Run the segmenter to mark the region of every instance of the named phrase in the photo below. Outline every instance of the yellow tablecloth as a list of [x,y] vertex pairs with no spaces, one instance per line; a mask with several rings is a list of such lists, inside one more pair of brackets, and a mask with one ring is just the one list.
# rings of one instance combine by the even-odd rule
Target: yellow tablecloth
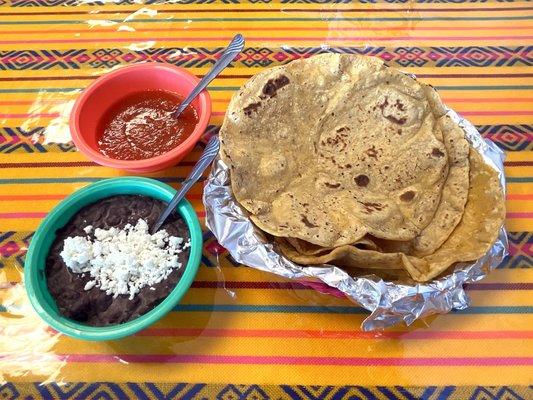
[[[1,395],[5,398],[100,398],[215,398],[331,399],[358,398],[532,398],[533,371],[533,271],[533,125],[533,4],[526,1],[423,1],[211,0],[156,1],[0,0],[0,357]],[[68,116],[73,100],[93,79],[115,67],[136,62],[157,61],[183,66],[198,75],[203,75],[235,32],[243,33],[247,40],[244,52],[209,88],[214,104],[211,125],[220,125],[231,94],[249,77],[264,68],[325,51],[375,55],[437,87],[447,104],[474,123],[480,131],[506,151],[507,215],[511,254],[488,279],[468,287],[473,306],[465,311],[429,318],[408,328],[399,326],[381,333],[362,333],[358,327],[366,315],[349,301],[325,295],[266,273],[236,265],[206,231],[203,262],[195,283],[177,309],[151,328],[121,341],[98,343],[83,342],[52,333],[32,312],[20,283],[25,251],[40,220],[57,202],[85,184],[124,173],[92,164],[69,143]],[[181,165],[152,176],[178,186],[202,150],[199,146]],[[188,196],[202,217],[201,183]]]

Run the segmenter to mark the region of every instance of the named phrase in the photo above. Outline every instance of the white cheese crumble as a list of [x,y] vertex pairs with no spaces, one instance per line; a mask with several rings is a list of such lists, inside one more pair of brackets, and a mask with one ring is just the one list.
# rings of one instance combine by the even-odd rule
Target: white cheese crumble
[[[149,232],[149,228],[145,220],[139,219],[135,226],[128,224],[122,230],[114,227],[107,229],[94,228],[94,239],[78,236],[65,238],[61,256],[67,266],[72,272],[82,274],[88,273],[92,279],[85,286],[85,291],[96,287],[114,297],[123,294],[128,294],[130,301],[144,286],[153,286],[167,278],[173,269],[181,268],[182,264],[178,260],[178,254],[190,246],[190,239],[185,243],[183,238],[171,236],[165,230],[161,230],[152,235]],[[88,234],[93,232],[93,227],[89,225],[83,230]]]

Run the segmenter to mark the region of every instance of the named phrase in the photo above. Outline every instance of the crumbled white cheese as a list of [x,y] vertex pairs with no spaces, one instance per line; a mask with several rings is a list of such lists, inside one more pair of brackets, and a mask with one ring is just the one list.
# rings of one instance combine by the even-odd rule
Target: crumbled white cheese
[[87,291],[91,289],[96,285],[96,281],[94,280],[90,280],[92,281],[88,281],[83,289]]
[[182,244],[183,242],[183,238],[175,237],[170,237],[168,241],[169,245],[175,247],[176,247]]
[[[131,300],[144,286],[152,286],[167,278],[173,269],[181,268],[182,264],[178,260],[178,254],[190,246],[190,240],[184,243],[184,238],[170,236],[165,230],[161,230],[152,235],[149,232],[149,228],[145,220],[140,219],[135,226],[128,224],[122,229],[115,228],[105,229],[95,228],[94,233],[94,239],[79,236],[66,238],[61,256],[69,269],[75,273],[88,273],[93,279],[87,282],[84,289],[89,290],[95,286],[109,294],[115,297],[122,294],[128,294]],[[93,226],[87,226],[84,230],[87,234],[93,231]]]
[[93,228],[93,226],[91,225],[89,225],[84,228],[82,229],[88,234],[90,234],[92,232]]

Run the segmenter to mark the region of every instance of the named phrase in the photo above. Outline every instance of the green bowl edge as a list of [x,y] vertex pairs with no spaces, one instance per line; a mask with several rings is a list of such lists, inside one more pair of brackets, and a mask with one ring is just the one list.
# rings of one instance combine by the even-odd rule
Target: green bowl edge
[[[91,184],[80,189],[59,203],[42,221],[31,240],[24,264],[24,282],[30,303],[39,316],[54,329],[64,334],[78,339],[95,341],[116,340],[133,334],[151,325],[170,312],[186,293],[193,281],[200,265],[203,243],[202,232],[198,218],[190,202],[184,199],[177,205],[177,210],[184,219],[189,229],[191,240],[191,246],[190,255],[183,275],[176,286],[171,292],[159,305],[149,312],[131,321],[121,324],[103,327],[93,327],[82,324],[59,315],[55,303],[50,304],[51,298],[46,287],[46,281],[40,283],[36,280],[44,270],[44,258],[42,261],[43,269],[35,271],[39,266],[38,247],[49,233],[55,237],[55,230],[62,226],[77,212],[85,205],[116,194],[136,194],[135,189],[143,189],[152,192],[155,198],[158,193],[161,200],[169,202],[176,192],[172,187],[154,179],[139,177],[120,177],[107,179]],[[107,188],[114,189],[114,193],[93,197],[95,193]],[[65,210],[70,210],[63,225],[57,224]],[[41,290],[43,286],[46,293],[43,300],[36,294],[36,290]],[[79,201],[90,199],[86,204],[79,205]],[[44,255],[50,250],[48,246]]]

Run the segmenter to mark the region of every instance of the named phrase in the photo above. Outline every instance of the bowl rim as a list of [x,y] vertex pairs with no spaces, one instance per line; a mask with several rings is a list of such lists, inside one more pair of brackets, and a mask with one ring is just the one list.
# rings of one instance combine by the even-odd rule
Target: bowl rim
[[[54,329],[66,335],[79,339],[95,341],[112,340],[119,339],[133,334],[151,325],[160,319],[175,307],[188,290],[196,275],[201,261],[203,242],[202,232],[197,215],[190,202],[184,199],[179,203],[176,209],[185,221],[189,230],[191,241],[191,248],[188,260],[183,274],[176,285],[163,301],[150,311],[130,321],[121,324],[99,327],[89,326],[60,315],[53,315],[41,302],[36,293],[38,273],[32,272],[39,264],[36,253],[44,238],[51,234],[55,235],[57,221],[65,210],[75,208],[74,216],[84,206],[78,206],[80,200],[89,197],[96,191],[100,191],[111,186],[122,185],[132,185],[152,189],[164,194],[170,200],[176,192],[172,187],[153,179],[141,177],[121,177],[107,179],[88,185],[78,190],[57,204],[49,214],[43,219],[31,240],[24,264],[24,283],[27,295],[33,308],[42,319]],[[104,194],[95,201],[110,197]]]
[[163,165],[180,156],[195,144],[201,137],[209,123],[212,110],[211,98],[209,92],[205,89],[197,96],[199,107],[195,108],[198,113],[198,123],[192,133],[181,143],[173,149],[159,156],[138,160],[121,160],[108,157],[88,145],[80,130],[80,117],[82,108],[85,103],[94,93],[97,89],[107,84],[112,80],[123,78],[133,71],[144,70],[151,71],[161,69],[175,73],[177,77],[187,81],[195,86],[200,80],[197,76],[180,67],[169,64],[157,62],[142,62],[136,64],[120,67],[99,77],[82,91],[78,96],[75,101],[69,117],[69,126],[72,139],[77,148],[98,164],[110,167],[133,171],[153,168],[154,166]]

